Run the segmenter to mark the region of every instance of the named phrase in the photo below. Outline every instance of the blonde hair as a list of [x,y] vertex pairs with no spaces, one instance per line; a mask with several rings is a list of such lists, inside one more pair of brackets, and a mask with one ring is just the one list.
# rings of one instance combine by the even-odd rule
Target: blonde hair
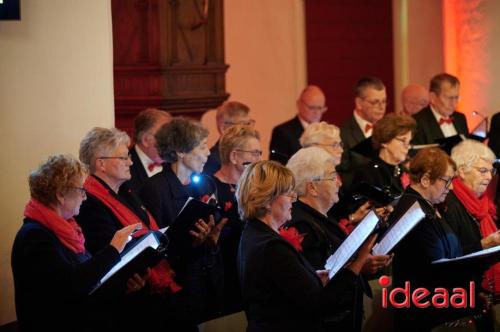
[[279,163],[274,161],[259,161],[248,166],[241,177],[236,190],[236,196],[240,217],[244,220],[263,217],[269,210],[265,207],[283,194],[290,192],[294,188],[295,184],[293,173],[288,169]]
[[340,129],[336,126],[322,121],[322,122],[310,124],[304,131],[300,139],[300,143],[302,147],[306,147],[313,146],[317,144],[321,144],[326,140],[341,141],[340,134]]
[[258,131],[254,129],[250,126],[239,125],[235,125],[230,127],[225,131],[221,137],[219,144],[220,159],[222,164],[228,164],[230,161],[230,155],[232,151],[239,148],[243,148],[246,141],[250,138],[255,138],[260,141],[260,135]]
[[35,170],[31,172],[28,179],[31,197],[37,200],[46,206],[49,206],[57,203],[57,194],[66,194],[74,185],[73,181],[82,179],[87,175],[87,171],[86,167],[71,155],[64,155],[60,154],[51,156],[45,161]]
[[80,144],[79,155],[80,161],[87,165],[91,173],[95,173],[95,164],[97,159],[109,155],[121,145],[125,145],[128,147],[130,143],[130,139],[127,133],[116,128],[107,128],[95,127],[89,131],[82,140]]
[[294,175],[296,183],[295,189],[297,192],[298,196],[303,196],[306,192],[306,184],[309,182],[321,179],[325,174],[326,164],[330,162],[334,164],[334,159],[330,153],[319,147],[307,147],[299,150],[291,157],[286,166],[291,170]]
[[473,164],[481,159],[486,161],[492,164],[496,158],[494,153],[489,147],[484,144],[477,141],[470,139],[468,139],[461,142],[452,149],[451,153],[451,157],[456,164],[457,168],[461,168],[466,171],[469,171]]

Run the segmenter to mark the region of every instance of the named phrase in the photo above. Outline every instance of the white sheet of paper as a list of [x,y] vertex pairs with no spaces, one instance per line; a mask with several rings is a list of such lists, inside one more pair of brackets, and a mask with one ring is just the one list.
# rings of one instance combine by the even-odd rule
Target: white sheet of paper
[[487,256],[495,253],[500,252],[500,245],[494,247],[475,252],[466,255],[451,259],[443,258],[432,262],[432,264],[437,264],[446,262],[457,261],[468,259],[476,257]]
[[425,217],[425,213],[422,210],[420,204],[416,201],[399,220],[397,220],[393,226],[389,230],[379,242],[374,245],[372,252],[375,255],[387,255],[416,225]]
[[158,249],[159,243],[154,233],[149,233],[151,234],[146,235],[146,238],[142,239],[132,248],[124,255],[122,256],[120,261],[101,279],[100,283],[103,283],[130,261],[145,249],[148,247],[152,247],[154,249]]
[[340,246],[327,260],[325,265],[325,269],[329,270],[329,278],[332,279],[339,270],[342,269],[349,260],[374,230],[379,220],[379,218],[372,209],[365,217],[343,242]]

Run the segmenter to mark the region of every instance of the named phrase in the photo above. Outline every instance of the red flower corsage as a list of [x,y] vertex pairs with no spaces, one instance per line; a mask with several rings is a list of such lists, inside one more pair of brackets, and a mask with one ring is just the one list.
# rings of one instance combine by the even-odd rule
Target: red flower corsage
[[200,200],[205,203],[209,203],[208,202],[210,198],[210,196],[206,194],[203,196],[202,196]]
[[302,252],[302,248],[301,244],[304,238],[305,234],[302,234],[298,232],[296,228],[292,227],[288,227],[290,228],[280,228],[279,232],[281,236],[289,242],[298,252]]
[[231,209],[231,208],[233,205],[231,201],[227,201],[226,203],[225,201],[224,208],[224,212],[226,212]]

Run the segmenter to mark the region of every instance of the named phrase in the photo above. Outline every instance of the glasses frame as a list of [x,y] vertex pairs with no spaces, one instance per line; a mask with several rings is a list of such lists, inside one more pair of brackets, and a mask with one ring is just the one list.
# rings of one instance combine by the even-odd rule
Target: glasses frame
[[70,188],[79,192],[83,198],[86,198],[87,196],[87,192],[85,188],[83,187],[78,187],[72,186],[74,187],[70,187]]
[[366,98],[362,98],[362,100],[366,102],[373,107],[386,107],[388,104],[387,98],[386,100],[369,100]]
[[102,160],[109,159],[118,159],[125,162],[129,160],[131,160],[131,155],[129,154],[128,153],[127,157],[121,156],[103,156],[96,158],[99,159],[104,159]]
[[480,176],[485,177],[488,172],[490,173],[493,178],[497,173],[497,169],[494,167],[490,169],[489,169],[485,167],[481,167],[473,166],[471,167],[475,169],[482,175]]
[[445,181],[445,188],[448,189],[449,189],[450,186],[455,177],[456,176],[453,176],[448,179],[446,179],[442,177],[438,177],[438,179],[443,181],[444,183]]
[[298,199],[298,194],[294,191],[291,192],[283,194],[284,196],[289,197],[292,203],[295,203]]
[[257,157],[262,157],[263,153],[263,151],[261,150],[248,150],[238,149],[234,149],[234,151],[241,152],[250,153],[252,156]]

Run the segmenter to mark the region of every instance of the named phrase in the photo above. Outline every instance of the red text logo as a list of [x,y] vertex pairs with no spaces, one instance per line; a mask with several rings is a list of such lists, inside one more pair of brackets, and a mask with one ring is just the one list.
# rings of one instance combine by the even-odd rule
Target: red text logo
[[434,308],[449,308],[450,306],[454,308],[475,308],[475,283],[471,281],[468,289],[460,288],[453,288],[451,294],[448,289],[438,287],[431,291],[425,288],[421,287],[412,290],[409,281],[406,281],[404,287],[396,287],[390,290],[387,288],[391,283],[391,278],[385,275],[380,277],[378,281],[380,286],[382,286],[382,307],[386,308],[391,305],[394,308],[408,308],[412,305],[418,308],[426,308],[432,305]]

